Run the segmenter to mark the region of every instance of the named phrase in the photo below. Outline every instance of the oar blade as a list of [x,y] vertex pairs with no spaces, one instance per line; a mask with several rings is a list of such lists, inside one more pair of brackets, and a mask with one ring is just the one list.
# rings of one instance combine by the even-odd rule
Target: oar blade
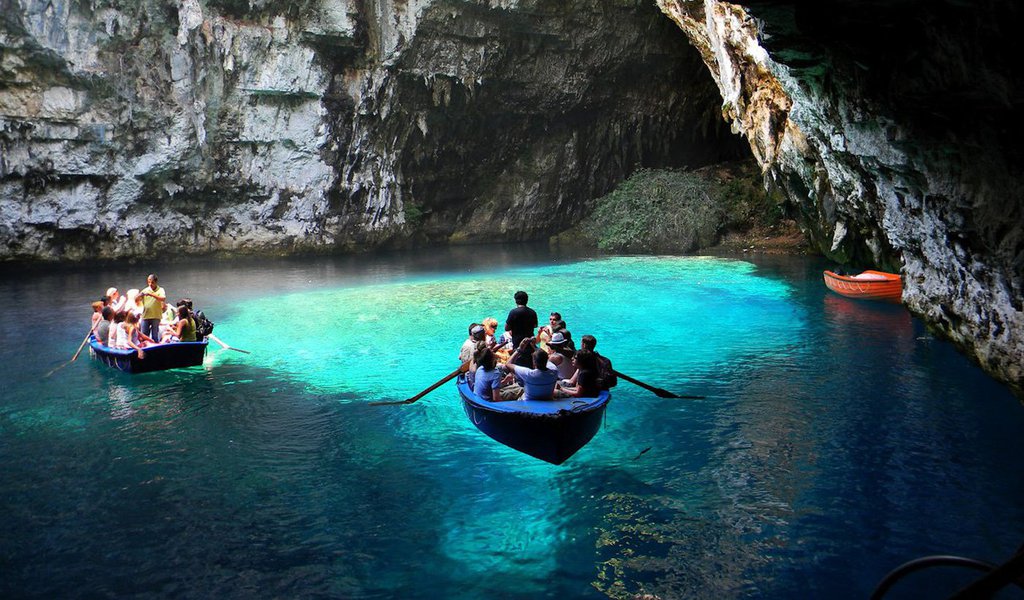
[[661,388],[650,388],[658,397],[663,398],[680,398],[680,396]]
[[56,372],[60,370],[65,367],[71,363],[71,361],[66,361],[66,362],[52,369],[43,376],[44,378],[48,378]]
[[407,400],[393,401],[376,401],[368,403],[371,407],[372,406],[399,405],[411,403],[412,399],[405,399]]
[[696,396],[678,395],[661,388],[656,387],[624,374],[618,371],[613,371],[617,376],[627,381],[650,391],[661,398],[682,399],[704,399],[704,396]]

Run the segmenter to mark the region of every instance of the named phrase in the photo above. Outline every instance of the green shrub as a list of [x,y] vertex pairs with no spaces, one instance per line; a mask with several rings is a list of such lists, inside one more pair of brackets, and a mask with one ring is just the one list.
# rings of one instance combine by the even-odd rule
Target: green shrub
[[714,245],[725,229],[742,229],[757,224],[772,225],[783,217],[782,207],[764,192],[757,166],[745,163],[711,167],[698,170],[643,169],[636,172],[611,193],[596,200],[594,210],[577,227],[558,236],[557,241],[594,245],[605,250],[619,252],[687,252]]

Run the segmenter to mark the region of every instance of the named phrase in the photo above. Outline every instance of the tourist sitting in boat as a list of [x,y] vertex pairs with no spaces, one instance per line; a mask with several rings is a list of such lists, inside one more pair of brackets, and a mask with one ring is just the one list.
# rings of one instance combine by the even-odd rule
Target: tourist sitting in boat
[[94,331],[96,327],[102,319],[102,310],[104,306],[102,301],[91,302],[91,305],[93,312],[91,316],[91,327]]
[[[617,384],[617,376],[614,371],[611,361],[595,351],[597,341],[595,337],[588,334],[581,337],[581,348],[578,352],[585,350],[593,352],[597,365],[597,370],[598,386],[599,390],[608,390]],[[563,387],[576,387],[578,383],[578,379],[580,374],[578,369],[573,377],[568,380],[561,381]]]
[[114,315],[111,325],[109,329],[108,338],[105,340],[100,341],[111,348],[118,348],[119,330],[121,330],[127,314],[125,311],[117,311]]
[[538,329],[537,336],[538,341],[542,343],[549,341],[555,332],[554,326],[560,321],[563,320],[559,312],[551,312],[550,314],[548,323],[542,326]]
[[474,322],[469,329],[469,337],[464,343],[460,352],[460,360],[464,363],[469,363],[466,378],[470,386],[474,386],[475,372],[477,366],[474,362],[474,358],[479,350],[487,347],[485,340],[485,331],[483,325]]
[[170,333],[172,328],[179,318],[176,308],[171,306],[169,303],[165,302],[162,305],[161,320],[160,318],[159,332],[161,343],[163,343],[164,338]]
[[575,379],[574,385],[563,385],[556,390],[556,397],[583,397],[590,398],[598,396],[600,392],[599,371],[596,353],[583,347],[573,355],[571,362],[575,371],[573,379]]
[[577,351],[571,332],[567,329],[565,325],[565,321],[560,321],[560,328],[557,332],[562,334],[566,341],[566,347],[573,352]]
[[555,332],[547,344],[551,350],[549,360],[553,364],[557,366],[560,379],[569,379],[575,374],[576,370],[572,363],[572,358],[575,352],[569,347],[568,340],[562,332]]
[[116,287],[111,287],[107,289],[106,295],[109,299],[111,307],[115,314],[125,308],[126,302],[126,298],[121,295]]
[[195,320],[186,306],[178,306],[177,314],[178,318],[170,327],[162,338],[160,343],[187,342],[193,342],[197,341]]
[[104,306],[101,311],[101,321],[93,327],[93,333],[99,343],[106,345],[108,345],[111,327],[113,323],[114,312],[110,306]]
[[497,319],[493,317],[487,317],[482,322],[485,332],[485,341],[490,348],[496,348],[498,339],[495,335],[497,329],[498,323]]
[[576,350],[575,344],[564,320],[559,320],[553,327],[553,332],[557,333],[561,332],[565,337],[570,348],[574,351]]
[[[536,343],[533,337],[524,339],[510,357],[505,367],[513,372],[518,380],[522,382],[524,390],[523,400],[553,400],[555,384],[558,380],[558,372],[556,367],[548,362],[548,354],[542,349],[536,347]],[[528,368],[520,365],[521,356],[529,357],[532,367]]]
[[474,336],[476,331],[482,337],[484,330],[482,325],[474,322],[469,325],[467,338],[460,348],[459,359],[462,363],[467,363],[471,361],[475,351],[477,339]]
[[143,313],[143,299],[139,294],[139,290],[133,288],[128,290],[126,294],[125,310],[126,312],[135,314],[140,320]]
[[492,349],[498,352],[510,352],[513,350],[512,343],[512,337],[509,331],[502,332],[494,338],[494,343]]
[[481,398],[495,402],[500,401],[503,373],[497,366],[494,353],[490,348],[484,347],[477,354],[474,360],[478,366],[475,372],[474,393]]
[[116,341],[114,347],[120,349],[136,349],[140,360],[144,358],[143,347],[148,343],[154,343],[154,341],[146,335],[141,332],[138,323],[138,319],[134,313],[128,312],[124,319],[124,322],[119,324],[116,330]]

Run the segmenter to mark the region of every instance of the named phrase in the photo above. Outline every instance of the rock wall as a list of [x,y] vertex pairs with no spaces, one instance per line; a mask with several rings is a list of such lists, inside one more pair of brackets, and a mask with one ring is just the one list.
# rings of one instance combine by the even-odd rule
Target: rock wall
[[905,304],[971,354],[988,371],[1024,391],[1024,155],[1020,142],[1024,127],[1020,112],[1024,75],[1017,63],[1016,25],[1022,10],[1010,2],[794,2],[749,2],[742,6],[718,1],[658,0],[659,7],[679,25],[700,53],[720,88],[723,116],[745,136],[770,185],[783,189],[809,237],[825,254],[841,262],[878,266],[903,272]]
[[533,239],[561,230],[585,212],[588,200],[604,193],[638,166],[702,164],[744,151],[717,114],[717,92],[698,55],[657,8],[642,0],[162,0],[0,0],[0,259],[80,260],[95,257],[142,257],[172,253],[326,251],[436,243]]

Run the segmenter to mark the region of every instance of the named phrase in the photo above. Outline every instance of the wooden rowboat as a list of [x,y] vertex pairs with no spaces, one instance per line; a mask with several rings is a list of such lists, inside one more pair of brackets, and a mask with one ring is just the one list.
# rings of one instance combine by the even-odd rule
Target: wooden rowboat
[[91,355],[96,359],[111,367],[132,374],[202,365],[209,342],[179,342],[153,345],[143,349],[144,357],[140,359],[135,349],[115,349],[99,343],[95,336],[90,336],[89,342]]
[[609,392],[603,390],[596,398],[566,398],[547,401],[523,401],[491,402],[478,397],[469,386],[464,377],[460,375],[457,384],[466,414],[479,430],[493,439],[511,448],[553,464],[562,464],[591,440],[599,429],[610,398]]
[[854,276],[840,275],[828,270],[824,270],[824,281],[827,287],[837,293],[850,298],[877,300],[900,303],[902,295],[902,284],[901,277],[897,274],[868,270]]

